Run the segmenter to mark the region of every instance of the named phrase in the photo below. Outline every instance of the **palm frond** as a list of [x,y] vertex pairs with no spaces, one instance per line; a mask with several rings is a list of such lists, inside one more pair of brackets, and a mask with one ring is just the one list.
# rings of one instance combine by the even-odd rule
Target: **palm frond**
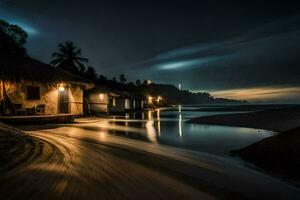
[[52,54],[52,57],[63,58],[65,57],[65,55],[61,53],[56,53],[56,52]]
[[64,44],[59,44],[58,46],[59,52],[64,53],[62,54],[67,54],[68,52],[68,50]]
[[53,60],[49,63],[52,65],[56,66],[61,63],[64,59],[60,58],[58,58]]
[[79,70],[79,71],[84,72],[86,69],[84,65],[80,62],[76,60],[75,61],[75,62]]
[[82,62],[86,62],[90,61],[86,58],[76,56],[76,57],[73,58],[76,60]]
[[73,54],[76,56],[80,56],[82,51],[83,50],[79,49]]

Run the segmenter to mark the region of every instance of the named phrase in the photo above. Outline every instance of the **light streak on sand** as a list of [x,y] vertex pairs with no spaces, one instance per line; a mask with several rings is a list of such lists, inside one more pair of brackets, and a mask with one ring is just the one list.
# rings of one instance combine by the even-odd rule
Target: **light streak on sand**
[[[17,197],[27,197],[32,200],[39,199],[80,199],[200,199],[282,199],[300,199],[299,189],[273,178],[228,160],[224,158],[203,153],[186,150],[130,139],[109,134],[104,127],[121,131],[121,126],[111,124],[111,120],[101,119],[88,123],[87,121],[74,124],[53,126],[44,126],[34,131],[26,132],[39,139],[43,145],[35,159],[31,159],[0,177],[0,193],[7,199],[17,199]],[[153,121],[149,120],[149,127],[153,126]],[[152,132],[152,137],[156,134]]]

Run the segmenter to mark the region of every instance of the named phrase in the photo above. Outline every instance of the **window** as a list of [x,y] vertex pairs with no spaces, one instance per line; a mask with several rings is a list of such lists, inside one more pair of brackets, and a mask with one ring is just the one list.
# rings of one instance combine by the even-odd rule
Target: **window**
[[109,105],[115,107],[116,106],[116,102],[115,98],[110,98],[109,101]]
[[129,109],[130,107],[130,100],[129,99],[125,99],[125,109]]
[[40,87],[28,86],[27,87],[27,100],[40,100]]

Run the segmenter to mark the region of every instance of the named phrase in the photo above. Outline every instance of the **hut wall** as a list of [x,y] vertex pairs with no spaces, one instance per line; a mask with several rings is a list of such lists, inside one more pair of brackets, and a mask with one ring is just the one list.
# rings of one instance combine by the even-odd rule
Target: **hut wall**
[[71,87],[70,90],[70,108],[71,106],[70,114],[77,115],[82,115],[83,113],[83,89],[79,87]]
[[0,79],[0,100],[4,99],[3,98],[3,90],[2,81]]
[[[45,110],[45,114],[49,115],[50,114],[57,114],[57,105],[58,93],[56,87],[52,87],[45,85],[47,84],[33,83],[26,82],[18,83],[6,82],[5,84],[5,88],[9,97],[14,104],[21,104],[23,109],[27,108],[31,108],[36,106],[42,104],[46,105]],[[30,86],[39,87],[40,94],[40,98],[32,100],[28,99],[27,94],[27,87]],[[1,89],[2,91],[2,87],[1,85]]]
[[108,112],[108,103],[109,99],[108,98],[108,94],[106,93],[93,93],[88,96],[88,100],[91,112],[97,113],[101,113]]

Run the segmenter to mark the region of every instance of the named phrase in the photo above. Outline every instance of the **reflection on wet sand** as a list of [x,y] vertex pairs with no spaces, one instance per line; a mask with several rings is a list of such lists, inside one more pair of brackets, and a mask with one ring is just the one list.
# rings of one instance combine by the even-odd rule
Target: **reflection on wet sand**
[[[184,139],[180,144],[182,148],[199,148],[208,144],[204,150],[211,151],[209,147],[226,143],[231,145],[233,136],[239,140],[249,137],[249,130],[251,135],[255,135],[255,131],[247,129],[227,129],[223,127],[209,126],[194,126],[192,131],[191,126],[184,123],[186,115],[182,112],[180,117],[179,113],[164,113],[164,111],[150,111],[151,118],[147,120],[117,118],[111,119],[94,118],[88,119],[79,119],[78,123],[61,125],[38,126],[22,127],[23,131],[27,129],[29,134],[40,139],[45,145],[41,148],[37,159],[26,162],[26,166],[19,167],[12,169],[8,173],[0,175],[0,194],[7,199],[17,199],[21,197],[26,199],[129,199],[257,199],[258,194],[263,199],[299,199],[299,193],[295,188],[249,169],[231,162],[223,158],[197,152],[168,147],[157,143],[166,143],[170,145],[178,145],[178,126],[182,127],[184,131]],[[129,138],[135,138],[135,140],[119,137],[127,132]],[[159,137],[157,137],[158,123],[161,127]],[[225,135],[230,136],[227,142]],[[235,131],[236,135],[229,135]],[[170,118],[171,114],[175,116]]]

